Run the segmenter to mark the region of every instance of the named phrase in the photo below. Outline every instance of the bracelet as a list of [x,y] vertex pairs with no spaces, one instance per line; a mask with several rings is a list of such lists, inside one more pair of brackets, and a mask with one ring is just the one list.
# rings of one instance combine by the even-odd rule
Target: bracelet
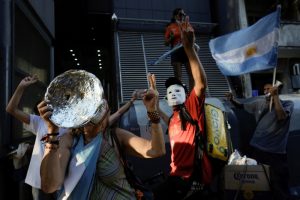
[[[57,144],[57,145],[59,144],[59,140],[55,137],[60,134],[58,133],[47,133],[46,135],[42,137],[40,141],[42,141],[44,143]],[[56,138],[53,138],[54,137]]]
[[57,132],[55,133],[47,133],[48,136],[58,136],[60,134]]
[[147,113],[148,117],[151,122],[152,123],[156,123],[154,124],[160,123],[160,116],[158,111],[148,112],[147,110]]

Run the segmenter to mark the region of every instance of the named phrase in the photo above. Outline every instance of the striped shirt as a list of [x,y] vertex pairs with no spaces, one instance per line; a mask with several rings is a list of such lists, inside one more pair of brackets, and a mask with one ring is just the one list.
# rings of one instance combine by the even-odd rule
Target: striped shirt
[[90,196],[90,200],[127,200],[136,199],[135,195],[134,190],[129,184],[127,180],[124,172],[124,168],[120,160],[119,156],[115,148],[107,141],[111,141],[109,136],[103,138],[101,150],[101,154],[98,159],[97,163],[96,172],[93,189]]

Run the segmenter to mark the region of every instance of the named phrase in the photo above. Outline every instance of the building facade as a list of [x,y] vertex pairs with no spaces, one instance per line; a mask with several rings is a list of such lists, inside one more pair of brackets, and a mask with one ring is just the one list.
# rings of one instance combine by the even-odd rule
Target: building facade
[[[9,188],[13,187],[17,191],[19,191],[19,185],[16,184],[18,177],[17,171],[12,168],[12,161],[8,155],[12,150],[16,149],[19,143],[24,142],[32,143],[34,137],[32,133],[26,132],[23,128],[23,124],[18,121],[6,113],[5,108],[16,87],[23,78],[29,75],[37,74],[40,81],[25,92],[21,102],[20,108],[27,112],[32,113],[37,102],[42,99],[47,85],[52,78],[54,73],[54,53],[53,42],[55,37],[54,16],[54,0],[42,1],[31,0],[27,1],[21,0],[0,0],[0,7],[0,70],[1,78],[0,82],[2,94],[0,100],[1,117],[0,130],[0,199],[5,199],[10,198],[15,199],[19,198],[18,192],[13,192],[8,194]],[[27,173],[25,170],[22,176]]]

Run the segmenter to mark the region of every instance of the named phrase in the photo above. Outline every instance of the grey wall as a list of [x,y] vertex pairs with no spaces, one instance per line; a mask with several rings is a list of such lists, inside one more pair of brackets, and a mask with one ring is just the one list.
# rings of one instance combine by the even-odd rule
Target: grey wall
[[235,30],[239,29],[238,16],[238,14],[237,9],[238,11],[237,2],[239,0],[223,0],[221,1],[217,0],[213,0],[213,5],[212,11],[214,15],[214,17],[218,24],[217,31],[218,31],[218,35],[221,35],[232,32]]
[[54,38],[55,34],[54,11],[54,0],[42,0],[44,1],[36,0],[29,0],[29,2],[42,21],[47,28],[53,38]]

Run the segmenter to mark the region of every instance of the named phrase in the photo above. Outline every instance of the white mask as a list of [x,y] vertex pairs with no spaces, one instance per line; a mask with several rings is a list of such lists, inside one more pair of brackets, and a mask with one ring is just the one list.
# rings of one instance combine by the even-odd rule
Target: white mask
[[182,104],[186,101],[186,96],[184,88],[182,86],[175,84],[176,85],[172,85],[167,88],[167,97],[168,105],[170,106],[174,106]]

